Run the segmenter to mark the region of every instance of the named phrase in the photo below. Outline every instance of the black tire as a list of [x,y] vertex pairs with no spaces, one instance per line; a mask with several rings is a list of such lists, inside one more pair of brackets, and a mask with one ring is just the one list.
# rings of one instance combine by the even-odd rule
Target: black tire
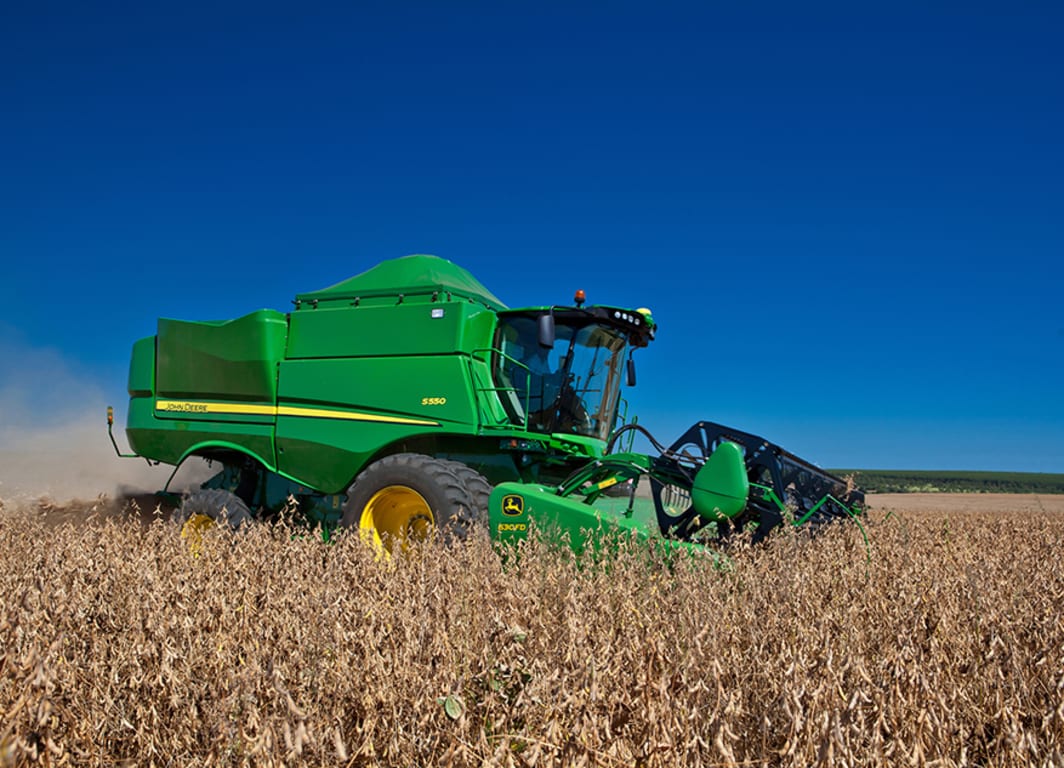
[[345,527],[359,529],[367,537],[372,536],[374,543],[390,549],[396,546],[405,549],[411,541],[429,539],[438,533],[446,540],[465,540],[475,526],[474,504],[464,482],[445,461],[421,454],[403,453],[382,458],[363,471],[349,488],[343,511],[342,523]]
[[247,504],[235,494],[227,490],[215,489],[207,489],[194,492],[185,497],[176,513],[176,520],[183,526],[198,516],[210,518],[216,524],[223,525],[234,531],[253,521],[254,517]]
[[489,500],[494,487],[486,478],[474,469],[459,461],[443,460],[444,464],[464,483],[473,505],[472,516],[475,525],[487,533],[489,525]]

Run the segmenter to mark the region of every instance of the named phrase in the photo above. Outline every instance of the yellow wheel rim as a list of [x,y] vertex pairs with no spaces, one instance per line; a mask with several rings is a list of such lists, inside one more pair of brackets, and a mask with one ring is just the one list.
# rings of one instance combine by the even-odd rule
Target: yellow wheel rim
[[182,527],[180,534],[181,538],[185,541],[189,551],[193,556],[197,556],[201,553],[204,532],[216,525],[216,521],[210,516],[203,514],[193,514],[185,522]]
[[421,494],[406,486],[395,485],[385,487],[373,495],[363,509],[360,520],[360,530],[367,539],[371,538],[376,547],[391,547],[398,544],[404,551],[412,541],[426,541],[432,534],[435,524],[430,506]]

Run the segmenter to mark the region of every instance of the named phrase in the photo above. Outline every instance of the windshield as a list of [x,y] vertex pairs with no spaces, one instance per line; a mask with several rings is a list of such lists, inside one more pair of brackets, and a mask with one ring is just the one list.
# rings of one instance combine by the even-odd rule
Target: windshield
[[495,373],[498,386],[507,389],[512,396],[502,398],[512,418],[523,424],[527,414],[529,429],[536,432],[577,434],[607,440],[612,429],[616,412],[626,339],[623,331],[592,321],[557,321],[554,347],[542,348],[538,341],[538,328],[536,316],[501,317],[496,347],[504,354],[497,356]]

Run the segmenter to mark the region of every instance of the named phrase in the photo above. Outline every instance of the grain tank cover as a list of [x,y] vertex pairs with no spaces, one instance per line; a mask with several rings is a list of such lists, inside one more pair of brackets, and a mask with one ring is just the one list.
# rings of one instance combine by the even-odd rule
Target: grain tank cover
[[453,298],[478,302],[494,311],[505,310],[506,306],[465,269],[437,256],[418,254],[385,261],[362,273],[322,290],[296,295],[297,304],[341,301],[345,303],[371,298],[404,296],[404,299],[419,296],[431,297],[437,293],[440,301],[445,300],[448,293]]

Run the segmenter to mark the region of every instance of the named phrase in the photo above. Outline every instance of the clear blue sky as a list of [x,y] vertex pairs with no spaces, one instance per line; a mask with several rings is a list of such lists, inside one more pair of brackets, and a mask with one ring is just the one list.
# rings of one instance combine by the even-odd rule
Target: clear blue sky
[[[156,316],[219,320],[262,307],[286,308],[295,293],[325,287],[391,257],[420,252],[441,255],[469,269],[510,306],[568,301],[578,286],[595,302],[651,307],[660,325],[659,341],[637,355],[641,381],[630,397],[642,422],[667,441],[699,417],[758,432],[826,467],[1064,471],[1064,6],[1058,3],[484,3],[4,3],[0,9],[0,274],[6,303],[0,329],[7,349],[59,358],[124,411],[125,369],[132,340],[153,333]],[[0,361],[0,384],[26,372],[17,357]]]

